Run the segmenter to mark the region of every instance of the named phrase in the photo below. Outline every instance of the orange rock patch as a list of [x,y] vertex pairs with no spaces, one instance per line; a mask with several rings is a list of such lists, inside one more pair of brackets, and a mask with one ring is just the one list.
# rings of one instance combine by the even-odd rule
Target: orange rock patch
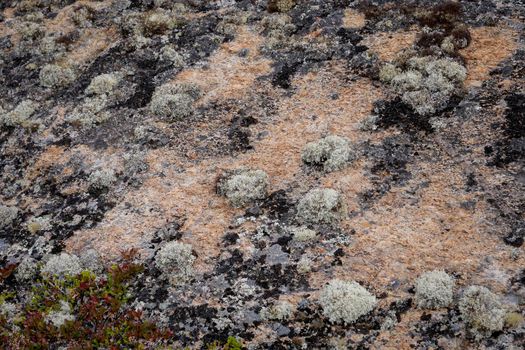
[[517,37],[518,33],[509,28],[487,27],[482,27],[478,28],[470,28],[472,39],[471,44],[465,49],[460,52],[466,58],[468,73],[465,83],[466,86],[477,86],[481,85],[482,81],[488,78],[490,71],[497,67],[500,62],[511,56],[513,52],[517,49]]

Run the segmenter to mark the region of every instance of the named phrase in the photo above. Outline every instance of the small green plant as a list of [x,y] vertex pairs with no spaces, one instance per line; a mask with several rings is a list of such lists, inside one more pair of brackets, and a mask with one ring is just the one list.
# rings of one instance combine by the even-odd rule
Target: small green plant
[[222,342],[216,341],[206,346],[207,350],[242,350],[242,346],[241,342],[236,339],[235,337],[231,336],[229,336],[225,344],[220,343]]
[[9,321],[4,315],[0,315],[0,343],[7,348],[40,349],[55,348],[61,344],[67,344],[69,349],[90,349],[105,348],[109,349],[132,348],[144,348],[149,343],[169,338],[171,333],[158,327],[153,323],[143,318],[142,314],[129,306],[129,297],[128,286],[132,279],[143,270],[142,266],[132,262],[132,254],[121,263],[111,267],[105,275],[97,279],[91,271],[84,271],[75,275],[67,275],[64,279],[51,275],[45,275],[32,285],[31,298],[18,305],[19,313]]

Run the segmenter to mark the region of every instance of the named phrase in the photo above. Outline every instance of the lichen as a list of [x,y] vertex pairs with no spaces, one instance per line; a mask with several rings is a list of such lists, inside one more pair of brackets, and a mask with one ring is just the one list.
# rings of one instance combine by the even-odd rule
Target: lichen
[[292,9],[295,5],[296,4],[296,0],[269,0],[267,5],[269,13],[270,12],[287,12]]
[[63,67],[55,64],[46,64],[41,70],[39,75],[40,81],[41,86],[51,88],[55,88],[64,87],[68,85],[75,80],[76,77],[74,72],[71,68],[67,67]]
[[39,104],[31,100],[24,100],[17,105],[13,110],[7,113],[0,113],[0,126],[17,126],[19,125],[24,126],[28,126],[28,119],[35,113],[39,106]]
[[321,223],[330,224],[334,224],[338,222],[346,216],[346,206],[341,195],[336,191],[332,189],[313,189],[306,194],[299,202],[297,206],[297,220],[302,223],[309,224],[317,224]]
[[193,265],[195,258],[192,253],[192,246],[188,244],[172,241],[163,246],[158,252],[155,258],[155,262],[157,266],[169,279],[172,284],[177,285],[183,284],[191,280],[194,276]]
[[284,321],[289,319],[293,315],[294,309],[293,305],[286,301],[280,301],[268,307],[261,309],[260,314],[261,318],[267,320],[271,320]]
[[415,287],[416,296],[415,297],[418,307],[423,308],[435,309],[439,308],[446,307],[452,303],[453,295],[454,280],[445,272],[441,270],[435,270],[433,271],[425,272],[416,280]]
[[304,148],[302,152],[302,160],[307,164],[322,166],[325,172],[331,172],[343,169],[353,157],[348,140],[338,136],[331,135],[316,141],[308,143]]
[[46,321],[52,324],[56,327],[60,327],[65,324],[66,321],[74,321],[75,317],[72,313],[71,307],[67,301],[62,300],[58,303],[59,309],[50,311],[46,316]]
[[117,73],[108,73],[99,75],[92,79],[89,85],[84,92],[87,94],[92,94],[96,95],[107,94],[111,93],[118,85],[121,79],[121,75]]
[[233,207],[242,207],[257,200],[264,199],[266,196],[269,183],[268,175],[264,171],[256,169],[241,169],[236,171],[231,175],[219,181],[217,189],[219,193],[225,196]]
[[293,240],[299,242],[306,242],[314,240],[317,236],[317,232],[304,226],[299,226],[301,227],[295,227],[291,228],[291,231],[293,235]]
[[32,258],[28,257],[23,259],[17,267],[15,274],[16,280],[20,282],[27,282],[33,279],[37,275],[38,271],[38,266],[37,261]]
[[14,206],[10,206],[0,205],[0,228],[4,228],[10,226],[14,221],[17,217],[19,212],[18,208]]
[[469,286],[464,292],[459,302],[459,308],[462,318],[471,329],[481,335],[502,330],[505,322],[506,311],[498,296],[485,287],[481,286]]
[[108,189],[112,184],[116,182],[117,179],[114,170],[107,168],[103,168],[105,169],[100,169],[95,171],[91,173],[88,179],[89,184],[92,189],[99,190]]
[[153,115],[166,118],[172,121],[181,120],[182,118],[189,117],[193,112],[193,104],[199,95],[199,90],[193,85],[184,85],[166,84],[155,89],[149,106],[149,110]]
[[77,256],[65,253],[61,253],[58,255],[52,255],[42,268],[41,273],[44,274],[57,276],[62,278],[68,276],[73,276],[78,274],[82,272],[82,268],[80,260]]
[[349,324],[355,322],[358,318],[371,312],[375,307],[377,303],[376,297],[369,292],[364,287],[353,281],[345,281],[336,279],[329,282],[322,290],[319,297],[319,302],[323,309],[323,313],[331,322],[338,323],[342,322]]

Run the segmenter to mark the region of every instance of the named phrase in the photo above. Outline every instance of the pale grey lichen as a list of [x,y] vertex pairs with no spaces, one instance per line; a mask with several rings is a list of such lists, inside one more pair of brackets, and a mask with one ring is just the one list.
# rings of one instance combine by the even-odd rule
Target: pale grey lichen
[[446,307],[452,303],[453,297],[454,279],[445,272],[441,270],[435,270],[424,273],[418,277],[415,283],[415,291],[416,293],[415,298],[418,307],[423,308],[434,309]]
[[65,324],[66,321],[74,321],[75,317],[72,313],[72,309],[68,302],[64,300],[60,300],[59,305],[59,309],[50,311],[45,317],[46,321],[52,324],[56,327],[60,327]]
[[175,67],[183,67],[185,62],[184,56],[177,51],[176,49],[169,45],[166,45],[161,49],[159,57],[161,60],[169,62]]
[[172,284],[177,285],[183,284],[191,280],[194,274],[193,269],[193,265],[195,258],[192,253],[192,246],[188,244],[172,241],[163,246],[158,252],[155,258],[155,262],[157,266],[169,279]]
[[61,253],[58,255],[52,255],[49,259],[45,264],[41,270],[42,274],[52,275],[60,277],[71,276],[77,275],[82,272],[82,268],[80,260],[77,256],[65,253]]
[[6,317],[5,318],[8,323],[15,321],[13,320],[16,314],[17,310],[16,304],[9,302],[0,300],[0,316]]
[[98,190],[106,189],[110,187],[114,183],[115,183],[117,179],[114,170],[109,168],[100,169],[95,171],[91,173],[88,179],[88,182],[91,188]]
[[259,314],[260,314],[261,318],[265,320],[271,320],[284,321],[290,319],[294,312],[294,306],[290,303],[286,301],[279,301],[270,306],[262,308]]
[[335,224],[346,216],[346,206],[341,195],[336,191],[332,189],[315,189],[308,192],[299,202],[297,206],[297,220],[302,223],[309,224],[317,224],[321,223],[330,224]]
[[323,166],[324,172],[330,172],[343,169],[353,157],[348,140],[339,136],[331,135],[316,141],[308,143],[303,149],[302,154],[302,161],[308,164]]
[[85,128],[90,128],[105,121],[110,118],[110,114],[105,110],[109,103],[108,95],[104,94],[103,94],[85,98],[83,102],[79,106],[75,107],[73,111],[66,116],[65,120],[74,125],[81,126]]
[[17,267],[15,273],[15,277],[18,282],[27,282],[33,279],[37,275],[38,271],[38,265],[36,261],[32,258],[28,257],[23,259]]
[[51,227],[51,218],[48,216],[43,216],[39,217],[34,217],[28,220],[26,224],[26,227],[29,232],[33,234],[43,230],[49,230]]
[[233,207],[241,207],[266,197],[269,181],[268,175],[264,171],[256,169],[241,169],[236,171],[231,175],[220,180],[217,187],[218,193],[226,196]]
[[0,203],[0,228],[4,228],[10,226],[17,217],[19,212],[18,208],[14,206],[9,206],[1,205]]
[[82,266],[84,270],[87,270],[97,274],[102,272],[104,268],[100,254],[94,249],[87,249],[80,254],[79,258]]
[[385,83],[390,83],[393,79],[395,77],[401,73],[401,70],[393,64],[389,63],[387,63],[382,66],[379,71],[379,80]]
[[171,12],[169,11],[156,10],[149,13],[145,15],[143,25],[145,34],[162,34],[167,31],[174,28],[177,24],[176,18],[172,16]]
[[76,77],[74,72],[71,68],[67,67],[63,67],[55,64],[46,64],[41,70],[39,75],[40,83],[43,87],[54,88],[63,87],[69,84],[74,81]]
[[296,4],[296,0],[269,0],[268,3],[268,10],[271,12],[287,12],[292,9],[295,5]]
[[312,265],[313,263],[311,259],[305,256],[302,256],[297,263],[296,268],[298,273],[300,274],[304,274],[309,273],[312,269]]
[[485,287],[481,286],[469,286],[464,292],[459,302],[459,309],[463,319],[473,330],[479,334],[489,334],[493,332],[502,330],[504,326],[505,320],[506,310],[498,296]]
[[[461,90],[463,82],[466,78],[466,68],[459,63],[447,58],[437,58],[430,56],[418,57],[413,51],[408,51],[400,54],[396,64],[385,64],[380,71],[380,80],[389,84],[405,103],[412,107],[417,114],[424,115],[429,115],[445,108],[452,95],[456,94]],[[404,72],[398,67],[405,67]]]
[[376,297],[369,292],[364,287],[353,281],[345,281],[336,279],[329,282],[322,290],[319,297],[319,302],[323,309],[323,313],[331,322],[338,323],[342,322],[349,324],[355,322],[358,318],[371,312],[375,307],[377,303]]
[[198,89],[193,85],[184,85],[166,84],[159,87],[154,91],[149,107],[150,112],[156,116],[168,118],[168,119],[176,121],[189,116],[193,113],[193,104],[200,94]]
[[391,79],[391,83],[393,87],[396,91],[400,93],[404,93],[408,91],[412,91],[419,90],[422,84],[423,78],[422,74],[418,71],[414,70],[408,70],[397,75]]
[[108,73],[106,74],[102,74],[97,76],[92,79],[88,87],[86,88],[85,93],[98,95],[105,94],[110,94],[119,84],[122,77],[120,73]]
[[293,235],[293,240],[299,242],[306,242],[314,240],[317,236],[317,232],[305,226],[301,226],[299,227],[292,227],[290,230]]
[[24,100],[17,105],[13,110],[7,113],[0,113],[0,126],[15,126],[20,125],[25,126],[29,118],[35,113],[39,106],[39,104],[31,100]]

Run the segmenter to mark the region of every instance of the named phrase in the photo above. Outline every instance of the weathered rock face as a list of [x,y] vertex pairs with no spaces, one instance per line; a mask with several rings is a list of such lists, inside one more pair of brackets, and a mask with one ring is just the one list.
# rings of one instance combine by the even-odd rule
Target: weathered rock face
[[[96,270],[122,260],[122,253],[134,248],[144,269],[130,284],[127,308],[141,310],[143,316],[172,333],[156,343],[197,349],[216,342],[221,347],[231,335],[248,348],[517,348],[525,342],[525,255],[523,251],[525,235],[525,6],[516,1],[440,2],[426,0],[384,1],[305,0],[299,1],[28,0],[0,2],[0,288],[0,330],[13,339],[23,336],[13,320],[24,314],[42,265],[46,276],[55,273],[58,257],[66,253],[75,266],[61,271]],[[347,301],[362,300],[345,291],[356,288],[372,302],[349,307],[351,318],[329,314]],[[446,276],[446,290],[434,294],[425,277],[430,270]],[[327,285],[356,287],[335,288],[324,308],[319,295]],[[497,327],[464,315],[497,315]],[[80,320],[74,305],[68,305],[66,320]],[[71,345],[56,335],[48,340],[55,346]],[[422,295],[439,295],[438,302],[422,302]],[[463,294],[472,285],[484,293],[471,293]],[[59,302],[48,313],[66,309]],[[304,240],[296,238],[299,229],[307,233]],[[168,272],[185,271],[182,277]],[[145,340],[146,349],[156,345]]]

